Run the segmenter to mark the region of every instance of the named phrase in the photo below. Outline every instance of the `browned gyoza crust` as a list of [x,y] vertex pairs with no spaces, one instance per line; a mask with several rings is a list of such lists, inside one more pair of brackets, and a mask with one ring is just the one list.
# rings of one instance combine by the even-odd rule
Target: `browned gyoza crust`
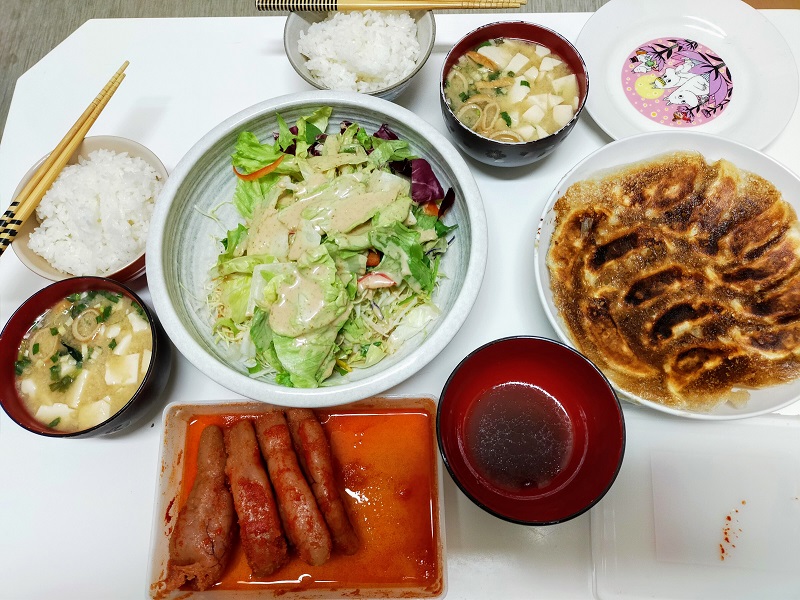
[[576,345],[625,391],[678,409],[709,410],[724,401],[745,402],[747,393],[731,393],[732,388],[756,388],[787,381],[800,375],[800,246],[800,230],[795,212],[771,183],[724,160],[709,164],[698,153],[680,152],[628,166],[602,176],[573,184],[555,204],[556,224],[547,257],[555,303]]

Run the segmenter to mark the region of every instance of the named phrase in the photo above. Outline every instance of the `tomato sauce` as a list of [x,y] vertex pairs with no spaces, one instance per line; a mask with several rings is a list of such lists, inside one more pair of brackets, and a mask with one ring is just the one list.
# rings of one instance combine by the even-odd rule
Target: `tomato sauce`
[[[418,399],[397,406],[396,401],[352,408],[335,408],[315,411],[330,442],[336,474],[345,505],[361,545],[355,555],[347,556],[333,552],[329,561],[318,567],[307,566],[290,548],[290,561],[267,579],[252,576],[241,546],[238,542],[228,567],[214,590],[267,591],[279,595],[306,590],[360,591],[385,597],[434,596],[443,591],[443,569],[439,522],[439,499],[435,439],[435,406],[429,399]],[[252,413],[199,415],[189,420],[185,448],[185,462],[179,504],[184,506],[196,474],[196,459],[201,431],[208,425],[229,426],[242,419],[255,417],[258,413],[255,408]]]

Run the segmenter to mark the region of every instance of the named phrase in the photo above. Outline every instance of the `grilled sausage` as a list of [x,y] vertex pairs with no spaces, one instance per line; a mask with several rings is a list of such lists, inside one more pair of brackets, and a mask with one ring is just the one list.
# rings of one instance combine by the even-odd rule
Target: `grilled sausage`
[[270,478],[275,488],[280,513],[287,536],[303,561],[313,566],[321,565],[329,559],[332,547],[332,540],[322,515],[316,504],[314,497],[300,469],[292,444],[291,437],[283,412],[274,411],[256,418],[256,432],[263,455],[266,460]]
[[283,535],[278,511],[272,489],[264,469],[252,422],[246,419],[238,422],[225,431],[225,440],[228,454],[226,466],[226,471],[233,495],[234,504],[238,518],[241,542],[248,563],[254,576],[263,577],[270,575],[286,562],[288,555],[287,543]]
[[196,477],[186,503],[180,510],[169,544],[169,557],[165,582],[165,591],[177,590],[185,584],[199,591],[208,589],[218,581],[232,553],[234,530],[234,510],[232,496],[226,485],[224,472],[226,457],[222,430],[216,426],[207,426],[201,433],[198,452]]
[[333,468],[330,445],[321,425],[311,409],[286,409],[285,414],[300,464],[310,484],[318,505],[330,530],[335,548],[346,555],[353,555],[359,549],[359,541],[354,531],[337,488]]

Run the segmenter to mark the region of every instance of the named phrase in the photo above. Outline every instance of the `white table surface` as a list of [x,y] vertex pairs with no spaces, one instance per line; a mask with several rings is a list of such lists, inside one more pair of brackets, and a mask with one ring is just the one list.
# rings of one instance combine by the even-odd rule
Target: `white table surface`
[[[39,158],[51,150],[114,71],[126,59],[131,62],[124,82],[90,133],[130,137],[153,149],[170,171],[199,137],[229,115],[269,97],[310,89],[290,67],[282,47],[283,17],[94,21],[85,24],[18,80],[0,148],[0,199],[5,207],[20,178]],[[132,431],[108,438],[81,440],[51,440],[29,434],[0,413],[0,598],[144,598],[158,463],[161,411],[169,402],[234,399],[238,396],[215,383],[177,355],[167,389],[149,420]],[[393,394],[438,396],[450,372],[469,351],[488,341],[508,335],[531,334],[555,337],[537,297],[532,266],[534,237],[543,204],[563,174],[587,154],[610,141],[585,112],[571,135],[554,154],[532,167],[493,170],[469,160],[483,196],[489,227],[489,257],[482,290],[464,327],[437,358],[410,380],[388,391]],[[503,522],[477,509],[445,476],[445,517],[447,553],[448,598],[591,598],[592,568],[589,513],[556,527],[528,528]],[[490,14],[437,15],[437,39],[432,55],[409,89],[397,100],[448,135],[438,108],[437,80],[446,51],[466,32],[493,19]],[[49,283],[28,271],[10,251],[0,259],[0,325],[25,299]],[[783,133],[764,151],[800,173],[800,111],[796,111]],[[589,13],[502,15],[542,23],[575,41]],[[765,11],[800,58],[800,11]],[[149,300],[144,277],[133,286]],[[800,415],[797,403],[781,412]],[[663,414],[648,413],[646,418],[665,419]]]

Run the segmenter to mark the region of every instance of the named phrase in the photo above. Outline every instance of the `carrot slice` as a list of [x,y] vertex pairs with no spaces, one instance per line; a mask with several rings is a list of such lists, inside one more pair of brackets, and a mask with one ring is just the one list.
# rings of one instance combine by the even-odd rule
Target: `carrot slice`
[[246,181],[250,181],[258,179],[266,175],[275,170],[285,157],[285,154],[279,157],[276,161],[250,174],[242,174],[236,170],[235,165],[233,168],[234,173],[238,178]]

